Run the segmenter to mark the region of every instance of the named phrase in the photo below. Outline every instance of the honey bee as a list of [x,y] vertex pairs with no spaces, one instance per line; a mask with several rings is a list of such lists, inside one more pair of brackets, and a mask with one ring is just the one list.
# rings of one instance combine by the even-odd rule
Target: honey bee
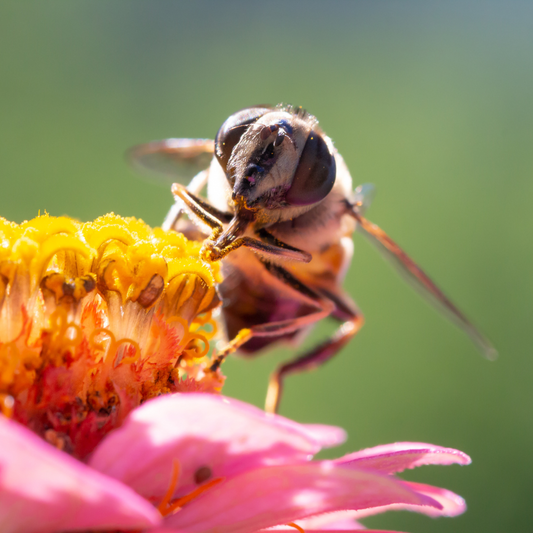
[[[298,344],[316,322],[328,317],[340,322],[340,326],[331,337],[318,346],[280,366],[271,376],[266,399],[266,411],[277,412],[284,379],[290,374],[315,368],[332,358],[362,327],[364,320],[361,311],[341,286],[353,254],[352,234],[359,229],[406,278],[454,322],[467,333],[487,357],[492,358],[496,353],[492,345],[399,246],[383,230],[363,217],[373,192],[372,186],[364,185],[352,190],[352,179],[343,159],[328,136],[321,130],[315,117],[300,108],[281,106],[261,106],[245,108],[230,116],[221,126],[214,141],[205,139],[169,139],[135,147],[131,152],[132,159],[139,166],[181,177],[181,182],[196,173],[188,185],[173,183],[172,189],[176,202],[165,219],[163,228],[183,230],[190,237],[204,239],[201,256],[208,261],[222,260],[223,281],[218,288],[222,302],[221,316],[229,342],[213,356],[211,371],[216,371],[229,354],[236,351],[246,356],[252,356],[280,341]],[[207,200],[199,195],[207,185]],[[189,222],[180,217],[183,211],[189,216]],[[201,229],[191,228],[191,220]]]

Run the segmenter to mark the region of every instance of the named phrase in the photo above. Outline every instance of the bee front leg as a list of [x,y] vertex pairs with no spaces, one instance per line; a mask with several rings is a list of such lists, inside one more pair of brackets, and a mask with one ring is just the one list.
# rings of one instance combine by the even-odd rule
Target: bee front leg
[[276,240],[272,241],[261,238],[261,240],[248,236],[244,236],[236,239],[224,246],[217,246],[217,242],[208,241],[204,244],[204,248],[207,260],[216,261],[222,259],[233,251],[243,246],[249,248],[255,252],[262,256],[270,256],[281,259],[298,261],[308,263],[312,260],[312,255],[299,249],[295,248]]
[[227,223],[232,219],[233,215],[219,210],[210,205],[208,202],[191,193],[187,188],[175,182],[172,187],[172,192],[176,198],[181,200],[187,209],[189,214],[206,226],[211,229],[211,234],[208,240],[215,240],[223,231],[223,223]]
[[[175,203],[171,207],[162,224],[162,229],[166,231],[173,229],[176,229],[178,221],[181,217],[183,210],[181,203],[175,199]],[[209,170],[207,169],[199,172],[191,181],[186,188],[190,193],[197,195],[206,185],[208,178]]]

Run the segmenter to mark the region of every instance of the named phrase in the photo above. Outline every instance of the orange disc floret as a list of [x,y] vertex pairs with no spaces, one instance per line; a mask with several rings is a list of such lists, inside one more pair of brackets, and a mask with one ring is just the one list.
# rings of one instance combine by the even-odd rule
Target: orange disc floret
[[210,313],[219,305],[215,283],[221,280],[218,265],[207,263],[199,258],[201,243],[188,240],[181,234],[151,228],[141,220],[109,214],[84,224],[66,217],[41,216],[19,225],[0,218],[0,410],[28,426],[58,447],[83,459],[108,431],[119,425],[129,411],[145,400],[165,393],[195,390],[219,393],[224,379],[222,374],[208,371],[209,341],[217,330]]

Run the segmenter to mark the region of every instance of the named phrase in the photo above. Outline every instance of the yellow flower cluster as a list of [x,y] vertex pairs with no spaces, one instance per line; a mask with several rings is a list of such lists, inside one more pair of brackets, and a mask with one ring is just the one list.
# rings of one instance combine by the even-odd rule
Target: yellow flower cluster
[[204,262],[199,257],[201,243],[189,241],[181,234],[151,228],[140,220],[110,214],[85,224],[66,217],[41,216],[19,225],[0,218],[0,410],[32,428],[56,446],[84,458],[110,429],[119,425],[127,413],[146,399],[163,393],[198,390],[218,393],[223,383],[223,375],[208,371],[209,339],[217,332],[211,313],[219,304],[215,286],[219,276],[218,265]]

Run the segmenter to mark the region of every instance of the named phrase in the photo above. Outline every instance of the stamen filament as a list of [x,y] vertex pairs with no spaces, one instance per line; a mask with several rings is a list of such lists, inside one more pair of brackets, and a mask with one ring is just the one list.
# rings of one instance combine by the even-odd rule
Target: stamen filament
[[305,533],[304,529],[298,525],[293,522],[289,522],[291,523],[287,523],[287,525],[294,528],[300,532],[301,533]]
[[171,481],[170,482],[169,487],[164,497],[160,503],[157,507],[160,513],[164,516],[169,513],[165,512],[167,507],[171,500],[177,484],[179,478],[180,470],[180,465],[179,460],[175,459],[173,460]]
[[210,489],[216,485],[224,481],[224,478],[216,478],[211,480],[203,485],[197,488],[186,496],[179,498],[170,505],[167,509],[163,511],[158,507],[158,510],[161,512],[162,516],[166,516],[175,512],[181,508],[186,504],[195,499],[203,493]]

